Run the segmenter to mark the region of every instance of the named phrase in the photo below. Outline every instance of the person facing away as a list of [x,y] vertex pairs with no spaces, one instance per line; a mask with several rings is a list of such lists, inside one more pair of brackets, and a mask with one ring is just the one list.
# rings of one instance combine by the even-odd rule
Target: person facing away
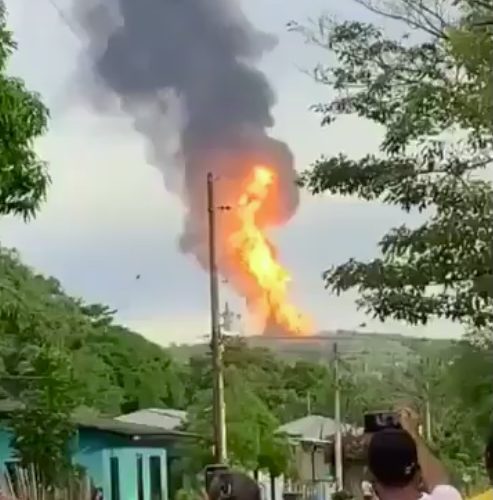
[[[448,475],[444,466],[431,452],[419,434],[417,417],[410,409],[404,409],[399,412],[401,429],[388,429],[375,433],[371,439],[368,451],[368,466],[373,478],[375,492],[380,500],[416,500],[420,499],[433,500],[462,500],[460,492],[450,484]],[[422,493],[422,484],[424,484],[426,493]]]
[[207,496],[209,500],[261,500],[261,495],[260,488],[254,479],[243,473],[231,471],[222,471],[217,473],[212,480],[207,492]]

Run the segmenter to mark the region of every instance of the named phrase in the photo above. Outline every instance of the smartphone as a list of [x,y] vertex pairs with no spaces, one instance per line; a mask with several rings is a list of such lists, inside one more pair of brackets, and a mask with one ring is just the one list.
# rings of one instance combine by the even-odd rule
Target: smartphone
[[386,429],[401,429],[397,413],[386,411],[380,411],[378,412],[370,412],[364,414],[364,433],[374,433]]
[[209,491],[211,483],[216,475],[229,470],[227,466],[219,464],[213,464],[205,467],[204,473],[205,475],[205,491]]

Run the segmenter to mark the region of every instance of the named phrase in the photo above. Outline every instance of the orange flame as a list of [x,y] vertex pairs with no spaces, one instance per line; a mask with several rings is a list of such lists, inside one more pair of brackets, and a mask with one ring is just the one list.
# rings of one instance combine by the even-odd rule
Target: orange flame
[[229,242],[234,249],[238,262],[256,282],[258,286],[263,292],[262,296],[257,298],[255,306],[256,312],[266,321],[270,319],[285,330],[296,335],[305,335],[311,333],[311,321],[288,301],[288,284],[291,280],[289,273],[276,259],[273,245],[266,237],[258,223],[260,209],[264,209],[270,195],[275,187],[275,174],[273,170],[263,165],[258,165],[253,168],[252,175],[237,203],[237,208],[240,226],[230,237]]

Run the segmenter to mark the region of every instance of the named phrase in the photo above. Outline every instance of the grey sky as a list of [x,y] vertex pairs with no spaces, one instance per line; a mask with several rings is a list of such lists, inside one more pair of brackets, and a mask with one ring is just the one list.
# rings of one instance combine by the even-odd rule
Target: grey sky
[[[181,202],[166,191],[159,171],[146,164],[144,143],[123,116],[97,115],[80,95],[84,84],[76,70],[80,63],[81,41],[69,30],[48,0],[6,0],[10,23],[20,47],[12,62],[9,71],[24,78],[29,86],[41,93],[52,111],[51,132],[36,146],[50,164],[53,182],[48,201],[36,221],[26,226],[19,220],[8,219],[1,222],[2,245],[17,246],[27,263],[46,273],[55,275],[70,293],[82,296],[89,301],[100,301],[119,309],[120,320],[162,344],[197,339],[208,330],[208,312],[207,277],[193,261],[178,252],[177,241],[182,215]],[[249,0],[243,2],[247,13],[256,26],[279,37],[278,47],[263,60],[261,66],[271,81],[278,97],[273,134],[289,143],[296,156],[297,168],[302,170],[322,153],[345,152],[357,157],[377,149],[380,132],[377,127],[354,118],[347,118],[329,128],[321,129],[317,117],[308,111],[310,104],[327,98],[329,90],[313,83],[299,68],[310,67],[325,55],[304,44],[301,38],[286,31],[286,23],[292,19],[303,21],[326,11],[340,16],[360,17],[366,14],[351,3],[327,0]],[[297,215],[275,235],[282,260],[293,274],[292,298],[310,314],[320,329],[353,328],[365,319],[354,307],[354,295],[331,297],[323,288],[321,273],[326,267],[352,257],[370,258],[376,251],[375,244],[389,226],[401,223],[402,213],[387,207],[346,199],[314,198],[304,194]],[[369,322],[370,329],[385,332],[399,331],[437,336],[455,334],[446,322],[412,330],[396,323],[384,324]],[[224,288],[221,295],[241,310],[242,302]],[[56,0],[59,6],[66,8],[67,2]]]

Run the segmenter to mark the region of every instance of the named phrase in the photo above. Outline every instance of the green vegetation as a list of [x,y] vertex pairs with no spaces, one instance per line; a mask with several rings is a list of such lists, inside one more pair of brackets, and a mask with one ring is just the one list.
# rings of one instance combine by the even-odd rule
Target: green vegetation
[[485,170],[493,160],[492,92],[491,87],[492,62],[490,54],[493,36],[491,26],[493,6],[481,0],[464,0],[455,2],[460,14],[457,21],[450,21],[450,2],[429,2],[356,0],[373,12],[388,18],[402,21],[407,29],[422,32],[414,36],[408,33],[397,39],[388,37],[383,29],[374,24],[351,21],[337,23],[323,16],[314,30],[294,23],[290,26],[314,43],[328,50],[330,63],[318,65],[313,74],[317,80],[332,87],[337,96],[328,103],[320,103],[313,108],[323,116],[322,124],[328,125],[342,115],[352,114],[383,127],[384,135],[379,154],[355,160],[343,154],[318,160],[300,180],[313,194],[325,192],[393,205],[407,212],[419,213],[426,220],[416,227],[404,225],[391,229],[379,242],[380,256],[369,262],[360,262],[352,258],[325,273],[326,285],[336,294],[355,288],[360,293],[359,306],[381,320],[392,318],[414,324],[425,323],[434,318],[446,318],[479,328],[493,328],[493,269],[492,240],[493,192],[491,182],[485,179]]
[[75,388],[69,357],[59,349],[43,344],[39,346],[33,346],[27,364],[28,368],[22,375],[35,379],[27,378],[25,387],[18,396],[25,405],[17,411],[16,418],[12,419],[11,426],[14,433],[13,444],[21,459],[21,465],[27,468],[35,463],[37,476],[43,485],[62,485],[70,476],[72,469],[70,444],[74,431],[71,418],[76,402]]
[[6,25],[6,17],[3,1],[0,5],[0,135],[0,215],[14,214],[27,218],[34,216],[45,197],[49,179],[44,163],[39,159],[33,148],[33,141],[45,131],[47,127],[48,111],[37,95],[27,90],[21,80],[8,76],[5,72],[9,57],[16,47],[11,34]]
[[[2,294],[0,304],[0,329],[1,387],[6,398],[17,398],[27,404],[15,426],[24,440],[15,443],[26,462],[43,462],[48,477],[63,464],[66,450],[61,444],[70,434],[69,415],[78,406],[91,407],[103,414],[114,415],[148,407],[172,407],[190,411],[189,428],[201,434],[204,441],[190,452],[190,467],[197,469],[210,459],[211,386],[210,357],[204,346],[188,359],[177,361],[169,351],[114,323],[112,311],[101,305],[87,305],[67,295],[53,278],[44,278],[23,265],[14,251],[0,250]],[[411,400],[422,413],[430,406],[433,425],[431,432],[434,440],[460,476],[465,470],[474,477],[480,476],[479,458],[493,405],[489,376],[493,350],[489,337],[476,332],[462,342],[424,340],[397,336],[362,335],[345,332],[336,336],[341,348],[342,408],[345,421],[361,425],[362,413],[367,410],[392,406],[396,401]],[[263,338],[228,338],[225,347],[225,369],[228,434],[231,460],[245,467],[269,470],[276,475],[289,469],[289,454],[284,438],[274,436],[274,430],[281,424],[306,415],[308,406],[314,414],[333,415],[334,386],[331,359],[331,336],[318,340],[279,340]],[[57,431],[39,436],[39,418],[47,419]],[[376,351],[386,345],[391,352],[383,363]],[[42,438],[43,446],[32,446],[33,441]],[[46,460],[47,449],[56,463]],[[355,344],[365,347],[355,353]]]
[[[370,333],[342,331],[334,332],[319,332],[319,340],[309,339],[284,339],[260,336],[253,336],[245,338],[248,346],[253,348],[257,347],[270,350],[283,359],[289,362],[305,361],[315,363],[329,363],[332,356],[332,349],[333,341],[337,341],[339,350],[343,353],[346,360],[357,368],[372,371],[397,363],[405,363],[418,352],[439,353],[450,348],[454,343],[451,339],[432,338],[434,339],[410,337],[397,334],[390,335],[384,335],[377,333]],[[209,348],[207,343],[189,345],[185,344],[174,344],[169,347],[169,351],[173,358],[180,362],[185,363],[191,358],[203,355],[207,352]]]
[[[355,161],[343,156],[321,160],[301,179],[312,192],[328,191],[396,205],[406,211],[421,211],[428,219],[418,228],[399,227],[390,231],[380,242],[381,257],[370,263],[350,261],[326,273],[327,284],[338,293],[355,287],[361,292],[361,306],[382,319],[395,318],[419,324],[439,316],[460,322],[470,329],[462,342],[452,342],[341,332],[336,336],[341,352],[341,415],[346,422],[360,424],[365,410],[391,408],[396,401],[410,401],[431,423],[426,433],[462,483],[466,474],[479,484],[483,473],[480,456],[493,409],[490,375],[493,355],[491,284],[491,184],[481,178],[481,169],[491,160],[492,144],[490,87],[491,8],[488,2],[469,0],[456,3],[461,10],[460,23],[445,24],[439,12],[428,11],[425,3],[401,0],[387,14],[427,33],[426,41],[413,44],[408,39],[391,40],[376,26],[354,22],[334,24],[322,18],[319,34],[293,25],[335,55],[336,65],[316,68],[315,76],[341,93],[333,102],[317,106],[327,124],[343,113],[354,113],[386,128],[381,154]],[[189,449],[190,467],[196,470],[210,460],[211,398],[210,358],[204,346],[162,348],[114,322],[114,311],[101,304],[87,304],[68,295],[54,278],[45,278],[23,264],[15,251],[0,247],[0,396],[22,403],[11,423],[16,433],[13,443],[23,464],[29,464],[42,486],[57,486],[70,476],[69,446],[73,431],[71,415],[82,406],[110,416],[147,407],[169,407],[189,410],[189,429],[199,433],[203,441]],[[322,334],[318,340],[226,339],[224,358],[229,452],[234,465],[271,472],[273,476],[289,472],[290,458],[286,440],[274,432],[279,425],[312,412],[332,416],[334,393],[330,336]],[[22,82],[4,75],[7,58],[15,47],[0,11],[0,213],[33,217],[45,196],[49,180],[43,165],[34,152],[33,142],[47,127],[47,110]],[[461,132],[445,141],[442,135],[457,130]]]

